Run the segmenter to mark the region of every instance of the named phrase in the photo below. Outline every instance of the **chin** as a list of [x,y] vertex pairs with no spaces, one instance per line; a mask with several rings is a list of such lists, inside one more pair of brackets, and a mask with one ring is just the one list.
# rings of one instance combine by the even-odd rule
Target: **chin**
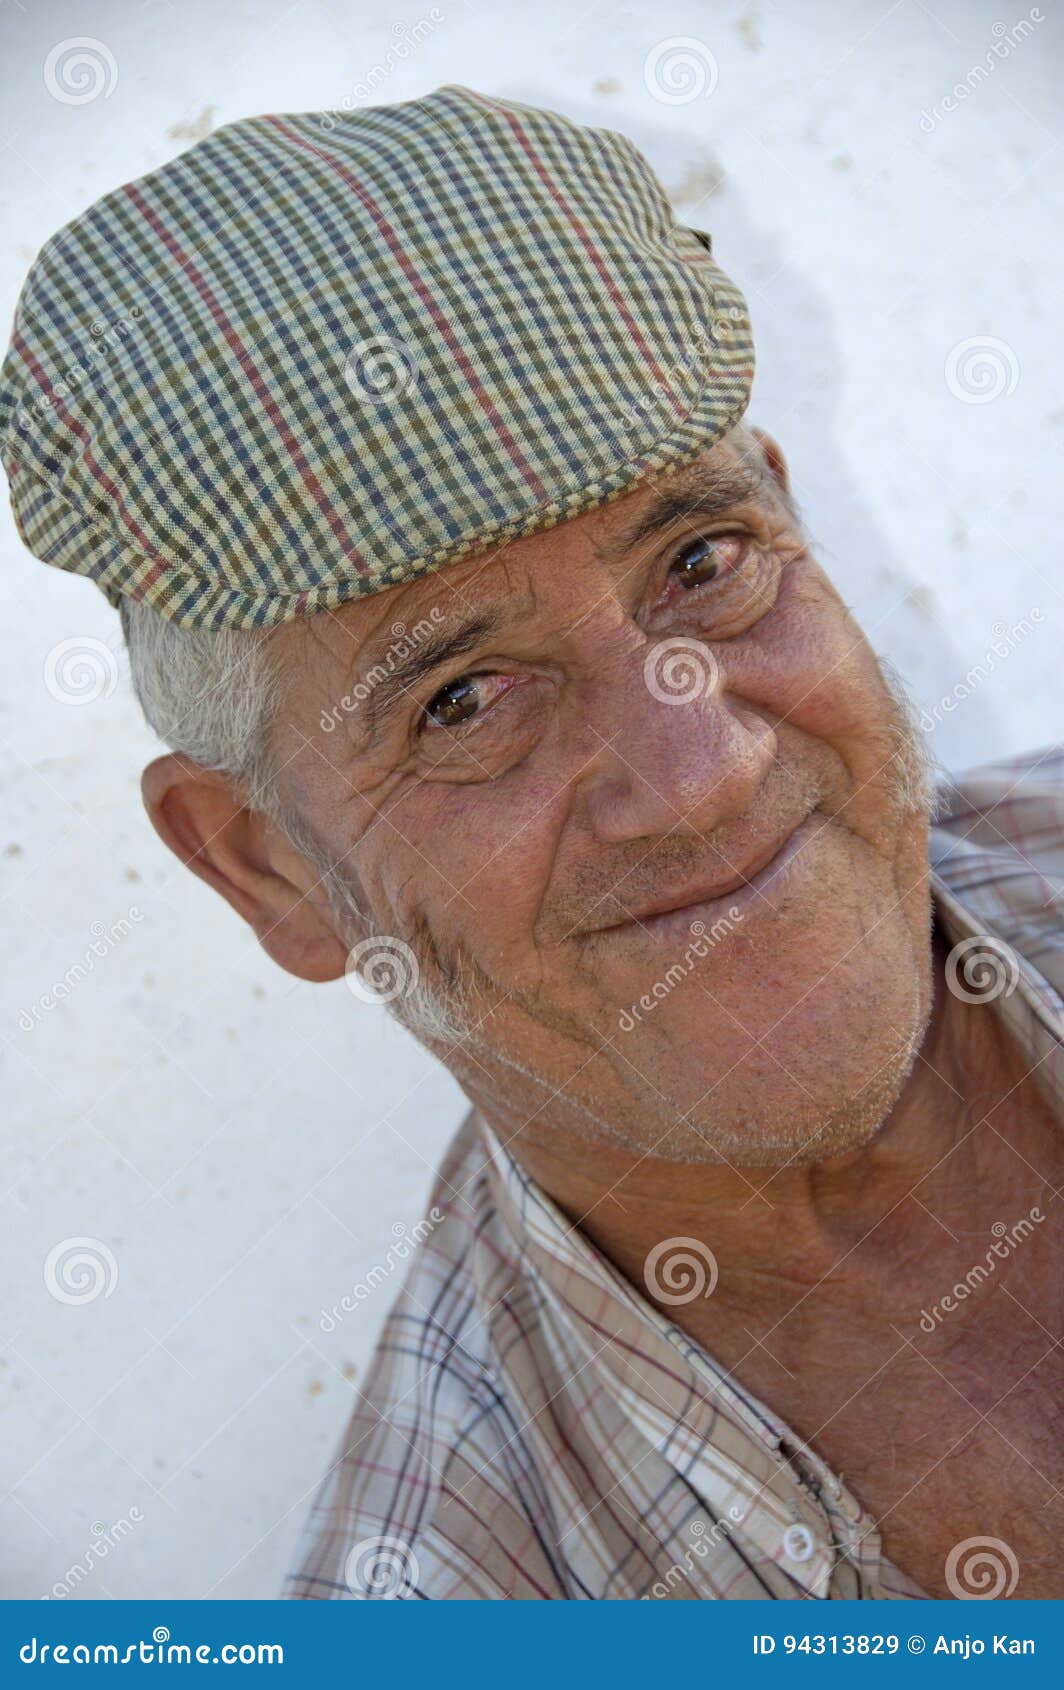
[[781,912],[769,945],[736,943],[726,969],[677,990],[616,1042],[624,1057],[614,1077],[640,1093],[638,1108],[623,1111],[640,1150],[668,1159],[762,1167],[818,1161],[862,1148],[878,1135],[902,1093],[926,1031],[931,1000],[929,905],[915,915],[871,885],[845,909],[809,903]]
[[658,1096],[657,1107],[630,1118],[629,1131],[617,1134],[630,1149],[667,1161],[767,1168],[808,1165],[859,1151],[873,1142],[884,1129],[914,1067],[927,1022],[914,1003],[908,1027],[900,1038],[893,1028],[891,1045],[866,1051],[866,1062],[847,1062],[844,1073],[823,1073],[817,1093],[760,1063],[740,1064],[725,1081],[707,1085],[707,1095],[681,1115],[666,1116]]
[[781,1094],[779,1086],[759,1097],[747,1093],[729,1118],[723,1109],[697,1111],[676,1131],[671,1146],[662,1145],[658,1153],[685,1162],[727,1163],[734,1167],[775,1169],[815,1164],[860,1151],[876,1140],[884,1129],[912,1071],[924,1029],[914,1025],[911,1040],[892,1051],[874,1074],[859,1088],[816,1105],[792,1089]]

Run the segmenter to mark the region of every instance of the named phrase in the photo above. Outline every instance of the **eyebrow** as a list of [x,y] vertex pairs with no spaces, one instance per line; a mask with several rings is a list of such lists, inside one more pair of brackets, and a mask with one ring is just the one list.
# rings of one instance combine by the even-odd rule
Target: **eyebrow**
[[616,560],[649,536],[686,517],[712,517],[750,500],[760,489],[763,479],[759,465],[753,461],[735,467],[699,466],[696,473],[685,477],[679,485],[674,481],[657,492],[648,502],[638,519],[602,545],[602,555]]
[[[501,615],[481,613],[469,617],[449,630],[439,629],[428,635],[378,682],[370,687],[367,703],[368,729],[370,736],[375,736],[389,713],[419,681],[436,669],[469,652],[497,631],[501,625]],[[389,659],[386,646],[371,659],[366,659],[352,685],[369,685],[369,678],[377,667]]]
[[[725,468],[700,465],[677,483],[676,477],[653,495],[637,520],[595,548],[606,558],[621,557],[650,535],[685,517],[718,515],[750,499],[759,490],[763,479],[758,466],[754,463]],[[391,712],[422,678],[455,659],[468,653],[501,629],[503,619],[500,613],[473,614],[449,630],[440,629],[425,637],[414,649],[369,690],[366,711],[368,737],[375,740]],[[350,685],[367,685],[375,669],[388,659],[388,646],[371,658],[367,657]]]

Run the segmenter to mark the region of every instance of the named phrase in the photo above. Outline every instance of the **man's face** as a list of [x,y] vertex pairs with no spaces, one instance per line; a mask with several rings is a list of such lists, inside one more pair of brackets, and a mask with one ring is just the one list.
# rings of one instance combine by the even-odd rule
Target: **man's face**
[[411,945],[427,993],[461,1007],[466,1037],[440,1051],[474,1098],[516,1130],[533,1111],[565,1112],[568,1126],[669,1157],[765,1164],[848,1149],[866,1140],[896,1098],[926,1021],[928,990],[926,811],[912,735],[867,643],[809,551],[780,484],[777,456],[740,430],[683,470],[578,519],[279,633],[291,685],[277,747],[283,791],[358,898],[366,919],[343,938],[381,934]]

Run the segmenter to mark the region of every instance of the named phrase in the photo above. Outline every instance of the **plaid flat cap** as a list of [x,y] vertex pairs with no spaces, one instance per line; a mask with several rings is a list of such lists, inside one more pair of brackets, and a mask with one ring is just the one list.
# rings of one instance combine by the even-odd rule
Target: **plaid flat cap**
[[17,525],[29,549],[46,562],[93,578],[113,602],[133,595],[185,627],[265,627],[388,588],[473,553],[574,517],[692,459],[740,420],[748,401],[754,354],[743,296],[713,262],[708,235],[677,224],[661,186],[636,148],[616,133],[579,126],[556,114],[447,85],[425,98],[349,113],[256,117],[225,127],[152,174],[105,196],[44,246],[24,287],[0,381],[0,437]]

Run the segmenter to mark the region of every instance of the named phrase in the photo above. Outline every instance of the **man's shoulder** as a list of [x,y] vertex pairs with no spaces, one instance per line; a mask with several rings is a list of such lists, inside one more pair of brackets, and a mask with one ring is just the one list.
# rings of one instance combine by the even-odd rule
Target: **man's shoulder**
[[937,782],[930,845],[931,865],[941,883],[976,915],[995,918],[1020,941],[1032,924],[1039,934],[1060,928],[1062,885],[1064,881],[1064,747],[1056,747],[1000,761],[955,775],[945,775]]
[[[954,989],[969,1001],[994,1002],[1039,1066],[1041,1081],[1064,1106],[1064,1077],[1060,1055],[1064,1019],[1064,747],[1056,746],[1003,760],[940,781],[937,791],[938,806],[930,840],[931,879],[939,914],[953,947],[947,967],[953,967]],[[987,938],[999,955],[987,957]]]
[[943,773],[936,782],[934,832],[992,850],[1013,849],[1028,856],[1042,854],[1059,860],[1064,851],[1064,745],[1053,745],[1043,749],[981,765],[957,774]]

